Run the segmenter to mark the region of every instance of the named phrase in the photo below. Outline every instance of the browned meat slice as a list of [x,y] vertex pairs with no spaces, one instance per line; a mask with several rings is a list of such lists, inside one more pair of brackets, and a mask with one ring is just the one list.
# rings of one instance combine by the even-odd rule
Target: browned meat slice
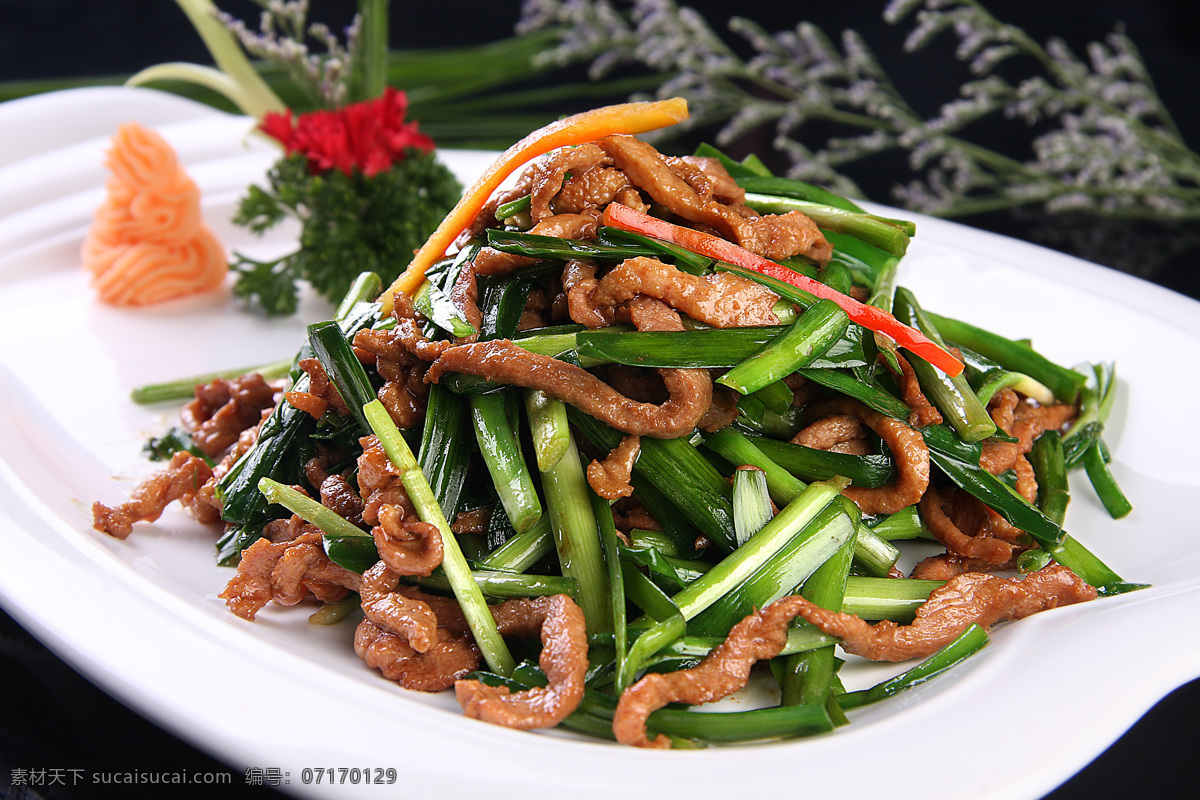
[[[700,276],[691,275],[652,258],[638,257],[624,261],[604,275],[590,293],[591,304],[597,311],[597,316],[611,325],[617,306],[642,295],[655,298],[676,310],[714,327],[745,327],[779,324],[773,309],[779,298],[774,293],[758,284],[730,273],[717,273]],[[579,319],[584,324],[592,324],[586,319]]]
[[358,591],[361,579],[359,575],[334,563],[324,552],[321,532],[304,533],[289,541],[276,543],[264,538],[255,542],[243,552],[236,574],[220,594],[231,611],[244,619],[253,620],[259,611],[272,601],[285,606],[295,605],[310,597],[327,602],[339,599],[351,591]]
[[499,628],[506,635],[532,635],[540,632],[542,647],[538,662],[548,682],[547,686],[511,693],[507,688],[489,686],[477,681],[460,680],[455,685],[456,697],[467,716],[507,727],[525,730],[553,727],[576,710],[584,694],[584,682],[588,667],[588,649],[584,616],[578,605],[565,594],[530,599],[510,600],[492,610]]
[[708,409],[698,423],[698,427],[703,431],[711,433],[726,427],[734,422],[739,414],[739,409],[737,404],[740,394],[730,388],[714,383],[712,401]]
[[478,290],[477,271],[473,265],[467,264],[459,273],[449,291],[449,297],[454,306],[461,312],[468,323],[477,331],[481,326],[482,314],[478,306]]
[[264,538],[273,543],[288,543],[306,534],[319,533],[319,529],[298,516],[294,514],[288,517],[272,520],[263,525],[262,533]]
[[715,200],[722,203],[739,205],[745,202],[745,192],[717,159],[690,156],[680,157],[664,156],[664,162],[705,200]]
[[668,737],[647,738],[646,721],[650,714],[672,702],[695,704],[713,702],[746,686],[752,666],[759,660],[774,658],[786,643],[788,625],[804,607],[802,597],[786,596],[744,618],[732,628],[726,640],[694,668],[668,673],[648,673],[627,689],[620,698],[613,719],[613,732],[618,742],[643,747],[666,748],[670,746]]
[[833,247],[814,222],[800,211],[791,211],[781,215],[772,214],[743,216],[735,228],[733,239],[742,247],[766,258],[778,261],[797,256],[803,256],[823,266],[832,257]]
[[417,652],[423,653],[431,649],[438,640],[438,619],[434,611],[423,600],[417,591],[399,584],[399,574],[392,570],[387,563],[381,560],[363,574],[360,587],[361,603],[366,619],[381,628],[404,638],[410,647]]
[[[261,424],[260,423],[244,430],[239,436],[237,441],[224,455],[212,470],[211,477],[204,482],[196,493],[190,497],[185,496],[181,498],[181,504],[200,522],[210,524],[220,522],[222,502],[216,491],[217,482],[225,475],[256,442]],[[261,417],[265,420],[270,414],[272,409],[264,409]]]
[[611,164],[611,160],[603,150],[594,143],[588,143],[576,146],[563,147],[553,151],[537,161],[531,168],[532,180],[530,211],[532,220],[536,225],[556,212],[551,207],[551,202],[563,189],[568,175],[579,176]]
[[314,393],[305,391],[286,391],[283,398],[292,406],[318,420],[329,410],[330,406],[327,400]]
[[964,558],[951,553],[944,553],[928,557],[919,562],[908,576],[914,579],[947,581],[959,575],[970,572],[997,572],[1017,569],[1015,560],[999,565],[993,564],[977,559]]
[[344,475],[327,475],[319,484],[322,505],[332,510],[343,518],[357,525],[362,524],[363,501],[357,490],[353,487]]
[[479,652],[469,634],[443,631],[437,641],[425,652],[416,652],[404,637],[379,626],[364,618],[356,629],[354,641],[355,652],[367,665],[380,671],[385,678],[398,682],[403,688],[415,691],[436,692],[450,688],[458,679],[476,669],[480,662]]
[[662,530],[662,525],[633,497],[619,500],[612,506],[614,521],[619,532],[627,534],[634,529],[657,531]]
[[456,534],[486,535],[493,508],[486,506],[473,509],[459,512],[450,527],[452,532]]
[[826,451],[862,455],[868,453],[868,445],[865,438],[866,428],[858,418],[847,414],[832,414],[821,418],[799,431],[792,439],[792,443],[819,450]]
[[415,511],[400,480],[400,475],[388,457],[377,437],[370,436],[359,439],[363,450],[357,461],[359,490],[364,504],[361,518],[369,525],[378,525],[380,509],[386,505],[397,506],[403,509],[405,518],[416,518]]
[[424,377],[426,369],[424,365],[416,365],[389,369],[390,362],[380,362],[379,374],[386,380],[378,391],[377,396],[398,428],[402,430],[414,427],[424,420],[428,390]]
[[566,263],[562,275],[563,287],[566,295],[568,316],[573,321],[591,328],[604,327],[611,324],[614,317],[611,309],[597,307],[594,296],[599,283],[596,274],[597,269],[594,263],[572,259]]
[[[590,239],[595,237],[600,217],[595,213],[563,213],[547,217],[533,226],[528,232],[532,234],[573,239]],[[537,260],[530,257],[504,253],[489,247],[483,247],[473,261],[474,272],[481,275],[491,275],[506,274],[523,266],[528,266]]]
[[1074,406],[1063,404],[1040,406],[1021,399],[1009,388],[997,393],[989,407],[993,419],[1002,430],[1017,438],[1019,442],[985,441],[979,465],[993,474],[1000,474],[1014,467],[1019,457],[1029,452],[1035,440],[1045,431],[1059,429],[1075,417]]
[[182,409],[181,418],[186,428],[190,431],[193,441],[202,452],[211,458],[216,457],[236,442],[242,431],[258,424],[263,410],[272,407],[275,402],[275,389],[256,372],[231,380],[217,379],[208,384],[195,387],[195,398]]
[[593,491],[610,501],[632,495],[633,491],[630,481],[633,467],[640,452],[640,437],[626,435],[621,441],[603,460],[593,460],[587,467],[587,480]]
[[625,174],[612,167],[591,169],[581,174],[571,177],[563,186],[561,191],[553,198],[553,209],[555,213],[579,213],[604,207],[614,200],[618,202],[645,210],[635,187],[631,185]]
[[930,475],[930,462],[929,453],[921,434],[902,422],[882,414],[855,400],[847,398],[837,398],[817,402],[813,412],[818,417],[832,414],[852,416],[876,432],[885,442],[893,457],[897,476],[893,482],[879,488],[849,487],[842,492],[857,504],[865,514],[893,513],[919,502],[929,485]]
[[1020,619],[1045,610],[1091,600],[1097,596],[1097,591],[1064,566],[1052,564],[1022,579],[972,572],[959,575],[931,593],[929,598],[918,610],[913,624],[901,625],[886,620],[872,625],[857,616],[829,610],[804,600],[799,615],[828,634],[841,640],[841,646],[846,652],[877,661],[898,661],[929,656],[950,642],[972,623],[987,629],[1002,621]]
[[[660,438],[675,438],[692,430],[711,404],[712,383],[706,369],[658,369],[668,398],[659,404],[634,400],[580,367],[546,356],[529,353],[508,340],[491,340],[460,345],[450,349],[430,366],[426,379],[435,382],[446,372],[473,374],[494,381],[541,390],[554,397],[575,406],[627,434]],[[682,330],[682,323],[677,312],[654,298],[637,295],[621,308],[638,330]]]
[[348,408],[331,382],[319,360],[315,358],[305,358],[297,364],[309,377],[309,388],[305,391],[292,390],[285,392],[284,397],[293,406],[319,420],[331,408],[340,416],[346,416],[350,413]]
[[675,438],[691,431],[709,406],[711,399],[711,382],[706,372],[699,370],[663,370],[665,383],[671,398],[661,405],[639,403],[619,394],[608,385],[585,370],[555,358],[529,353],[506,339],[454,346],[432,364],[427,378],[435,382],[444,374],[451,372],[477,375],[489,380],[541,390],[628,434],[661,438]]
[[446,341],[432,341],[425,337],[410,300],[405,293],[397,293],[392,316],[397,320],[392,330],[378,329],[366,329],[356,332],[353,343],[361,360],[374,361],[378,367],[379,361],[391,361],[400,366],[407,366],[422,361],[431,361],[453,343]]
[[[995,569],[1011,560],[1024,549],[1025,532],[1007,521],[998,513],[967,493],[955,487],[940,489],[930,486],[920,503],[921,512],[929,530],[953,555],[989,564]],[[1017,455],[1014,467],[1017,476],[1016,489],[1019,494],[1032,503],[1036,499],[1037,482],[1031,465],[1024,455]]]
[[943,420],[941,413],[928,399],[921,388],[916,375],[910,363],[902,356],[897,353],[895,358],[901,369],[899,380],[901,391],[901,398],[911,410],[908,420],[909,425],[914,428],[920,428],[929,425],[940,424]]
[[803,214],[794,211],[784,215],[760,216],[745,206],[731,206],[703,196],[671,167],[652,146],[632,136],[614,135],[600,141],[599,145],[634,184],[674,214],[693,223],[714,229],[725,237],[762,256],[777,260],[802,254],[820,264],[826,263],[832,255],[832,246],[812,221]]
[[368,363],[373,362],[384,383],[376,393],[396,426],[402,429],[413,427],[424,419],[428,390],[423,379],[427,363],[451,345],[451,342],[433,342],[425,337],[406,295],[398,293],[394,312],[397,322],[392,330],[367,329],[356,332],[353,342],[358,358]]
[[379,524],[373,528],[372,532],[380,557],[390,570],[398,575],[412,575],[427,576],[443,561],[443,540],[440,532],[435,525],[415,519],[405,519],[403,508],[393,505],[382,505],[378,512]]
[[[382,561],[364,575],[363,606],[368,617],[361,622],[355,634],[355,650],[366,663],[410,690],[441,691],[479,666],[480,656],[460,606],[451,598],[427,594],[414,587],[403,585]],[[501,718],[534,720],[540,716],[546,726],[556,724],[554,717],[568,715],[577,706],[587,661],[587,647],[582,616],[574,602],[564,596],[561,601],[550,597],[529,600],[511,600],[491,608],[502,636],[530,636],[542,633],[543,655],[539,662],[552,684],[544,693],[517,693],[509,699],[493,699],[484,703],[497,722]]]
[[98,501],[92,504],[93,528],[119,539],[125,539],[132,531],[132,524],[138,521],[156,521],[168,505],[177,500],[187,501],[195,496],[212,476],[212,471],[204,460],[184,451],[179,451],[173,455],[166,468],[152,474],[134,488],[126,502],[114,507],[108,507]]
[[943,489],[930,485],[920,503],[921,515],[927,527],[937,540],[947,547],[948,552],[963,558],[974,559],[993,565],[1005,564],[1014,556],[1014,544],[997,536],[991,525],[987,507],[955,486]]

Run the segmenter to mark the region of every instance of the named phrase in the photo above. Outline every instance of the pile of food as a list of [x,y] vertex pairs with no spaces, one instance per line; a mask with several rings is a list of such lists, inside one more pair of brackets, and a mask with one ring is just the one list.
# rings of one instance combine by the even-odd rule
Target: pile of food
[[[601,109],[556,123],[513,146],[466,194],[391,288],[364,274],[330,321],[314,323],[286,378],[276,383],[254,374],[199,385],[183,413],[185,432],[157,450],[171,461],[118,506],[94,505],[96,529],[121,538],[177,500],[201,521],[220,524],[219,560],[238,569],[221,594],[232,612],[250,621],[268,605],[318,604],[317,621],[354,620],[356,652],[366,664],[410,690],[454,690],[466,715],[522,730],[558,726],[632,745],[661,747],[793,737],[827,731],[847,720],[844,713],[925,680],[980,649],[994,624],[1132,588],[1062,528],[1070,470],[1081,465],[1114,517],[1129,511],[1108,470],[1102,431],[1112,398],[1112,369],[1101,364],[1079,372],[1050,362],[1027,345],[923,308],[910,290],[896,286],[897,265],[915,231],[912,223],[880,217],[817,187],[771,175],[753,158],[737,163],[707,146],[692,157],[666,156],[635,136],[686,114],[675,100]],[[715,714],[681,709],[737,693],[762,661],[780,690],[778,706]],[[838,678],[843,656],[918,664],[876,687],[848,692]],[[940,549],[905,573],[898,566],[906,539]]]

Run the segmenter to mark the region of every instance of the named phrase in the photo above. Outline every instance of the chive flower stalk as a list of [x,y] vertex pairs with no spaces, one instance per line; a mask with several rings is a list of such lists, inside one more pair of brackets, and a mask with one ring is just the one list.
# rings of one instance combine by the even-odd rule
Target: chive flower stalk
[[504,509],[517,533],[525,533],[541,518],[543,511],[532,476],[527,466],[517,432],[509,417],[507,391],[472,396],[470,402],[472,420],[476,439],[485,464]]
[[421,520],[437,527],[441,535],[444,553],[442,567],[455,597],[461,606],[472,634],[490,668],[498,674],[507,675],[515,668],[515,662],[497,628],[482,592],[476,582],[427,480],[421,471],[415,456],[379,400],[373,400],[364,407],[363,412],[373,432],[378,438],[389,459],[400,473],[401,481]]
[[780,551],[840,493],[849,483],[845,478],[837,478],[811,484],[744,544],[725,558],[702,577],[674,597],[674,601],[685,619],[691,620],[748,578]]
[[781,335],[755,354],[731,369],[717,380],[719,384],[729,387],[743,395],[756,392],[809,364],[826,351],[844,334],[849,325],[849,319],[844,311],[831,300],[823,299],[812,305]]
[[585,616],[589,633],[611,632],[612,622],[610,591],[597,522],[589,497],[590,491],[577,448],[572,438],[565,453],[549,470],[541,472],[542,485],[562,574],[578,581],[577,601]]

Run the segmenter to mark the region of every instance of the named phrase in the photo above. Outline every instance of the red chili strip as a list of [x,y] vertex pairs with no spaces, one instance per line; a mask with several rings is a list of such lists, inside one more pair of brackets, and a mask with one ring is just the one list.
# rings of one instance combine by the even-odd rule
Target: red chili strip
[[679,226],[643,213],[613,201],[606,207],[603,220],[606,225],[664,240],[705,256],[746,268],[785,282],[820,298],[831,300],[840,306],[855,323],[891,338],[899,345],[953,377],[961,373],[964,367],[960,360],[916,329],[901,322],[885,311],[858,301],[806,276],[747,250],[722,238],[696,230]]

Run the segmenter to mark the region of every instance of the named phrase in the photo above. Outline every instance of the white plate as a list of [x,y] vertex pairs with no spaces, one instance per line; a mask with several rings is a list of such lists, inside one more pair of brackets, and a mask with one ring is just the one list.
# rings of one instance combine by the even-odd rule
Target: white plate
[[[310,627],[302,610],[267,609],[253,625],[230,615],[216,596],[231,573],[213,564],[213,534],[174,509],[120,543],[90,529],[90,502],[116,502],[148,467],[138,454],[144,438],[174,421],[174,407],[138,408],[126,399],[133,386],[221,367],[252,365],[292,355],[302,339],[303,323],[329,314],[325,305],[308,298],[296,318],[267,322],[241,310],[226,293],[133,312],[96,303],[78,264],[78,250],[103,185],[102,153],[118,123],[133,119],[156,128],[170,140],[203,191],[205,216],[228,246],[262,256],[286,248],[288,232],[258,243],[226,221],[243,190],[275,158],[272,149],[248,135],[249,123],[167,95],[144,90],[98,89],[48,95],[0,106],[0,304],[0,593],[6,608],[63,657],[124,701],[238,768],[281,768],[295,794],[379,797],[379,786],[302,782],[305,767],[396,768],[412,796],[549,798],[726,797],[803,780],[806,793],[936,799],[963,795],[1034,799],[1059,784],[1105,748],[1162,695],[1200,673],[1200,639],[1185,632],[1200,615],[1200,539],[1190,518],[1174,511],[1200,487],[1200,428],[1161,429],[1172,407],[1200,394],[1194,364],[1200,360],[1200,304],[1138,280],[1030,245],[926,217],[900,277],[930,309],[962,316],[1015,337],[1031,337],[1047,355],[1062,362],[1116,360],[1122,382],[1109,437],[1116,473],[1136,508],[1126,521],[1112,522],[1080,479],[1067,521],[1071,531],[1126,578],[1155,584],[1144,591],[1049,612],[995,631],[992,644],[960,670],[853,716],[854,724],[811,740],[687,752],[648,752],[557,736],[514,732],[463,719],[446,693],[432,697],[404,692],[363,666],[352,652],[348,626]],[[447,152],[447,161],[465,177],[479,172],[487,155]]]

